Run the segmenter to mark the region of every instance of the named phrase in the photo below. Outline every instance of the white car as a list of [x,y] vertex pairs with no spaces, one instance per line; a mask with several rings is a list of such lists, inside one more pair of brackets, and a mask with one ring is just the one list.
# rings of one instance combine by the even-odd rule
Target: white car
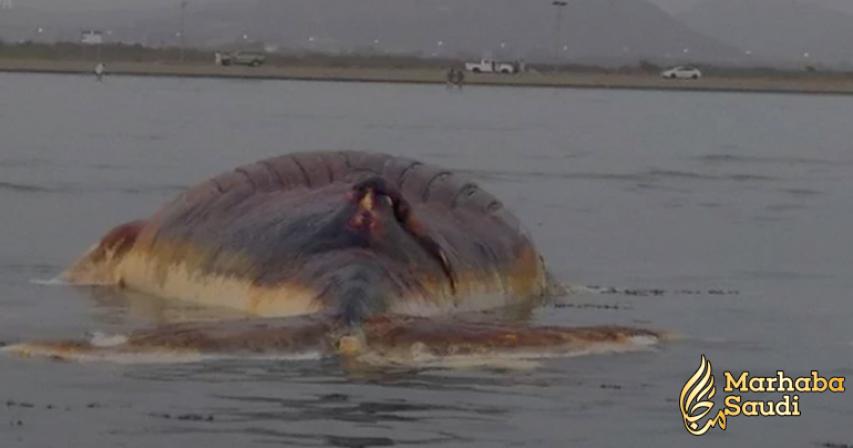
[[666,70],[661,73],[661,77],[669,79],[698,79],[702,77],[702,72],[698,68],[686,66],[679,66]]
[[489,73],[512,74],[516,73],[518,70],[514,64],[505,62],[500,62],[488,59],[484,59],[478,62],[471,62],[465,63],[465,70],[477,73]]

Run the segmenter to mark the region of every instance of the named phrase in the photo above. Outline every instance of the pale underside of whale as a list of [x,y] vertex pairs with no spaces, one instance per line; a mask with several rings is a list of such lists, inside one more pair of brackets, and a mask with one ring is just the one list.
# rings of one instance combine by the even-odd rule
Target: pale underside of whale
[[651,331],[619,327],[533,327],[470,313],[505,308],[534,308],[560,292],[528,234],[522,230],[519,220],[496,198],[465,177],[443,168],[382,154],[349,151],[290,154],[243,166],[193,187],[146,219],[115,227],[62,275],[71,284],[136,291],[168,299],[236,309],[251,317],[217,322],[171,324],[102,341],[56,341],[19,343],[4,350],[25,355],[42,355],[68,359],[155,359],[168,354],[188,357],[297,355],[301,353],[337,354],[350,358],[395,360],[401,362],[469,357],[521,357],[632,349],[654,343],[661,335]]

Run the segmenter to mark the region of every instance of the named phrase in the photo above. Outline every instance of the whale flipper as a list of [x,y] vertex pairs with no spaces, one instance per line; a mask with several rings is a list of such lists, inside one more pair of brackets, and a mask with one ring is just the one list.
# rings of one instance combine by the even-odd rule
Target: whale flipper
[[246,319],[227,321],[176,323],[134,332],[127,335],[104,336],[100,335],[83,340],[38,341],[7,345],[0,350],[23,357],[47,357],[60,360],[75,361],[98,361],[128,363],[148,363],[186,361],[194,361],[212,357],[286,356],[325,353],[329,351],[327,335],[333,330],[332,320],[324,316],[310,315],[304,316],[278,318]]
[[233,320],[224,322],[178,323],[135,332],[127,336],[104,337],[80,340],[34,342],[10,345],[1,350],[24,356],[37,356],[65,360],[118,362],[169,362],[177,360],[193,361],[208,358],[246,356],[272,357],[316,354],[323,357],[336,355],[356,361],[363,360],[372,364],[402,365],[437,364],[455,360],[468,359],[474,363],[485,358],[537,358],[635,350],[655,344],[664,336],[654,331],[612,326],[584,327],[528,326],[513,323],[473,322],[450,319],[429,319],[405,316],[380,316],[368,319],[355,328],[342,325],[338,319],[324,314],[294,317]]

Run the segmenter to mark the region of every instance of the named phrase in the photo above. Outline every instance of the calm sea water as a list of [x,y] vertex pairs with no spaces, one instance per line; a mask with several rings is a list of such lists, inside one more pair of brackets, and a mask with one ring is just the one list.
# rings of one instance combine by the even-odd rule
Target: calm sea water
[[100,84],[88,77],[0,74],[0,341],[80,336],[90,331],[120,332],[169,320],[204,317],[206,311],[164,303],[151,298],[107,295],[32,281],[52,277],[114,224],[145,216],[185,187],[233,166],[286,152],[319,149],[368,149],[409,156],[471,173],[521,215],[560,280],[580,285],[663,290],[663,295],[578,294],[538,311],[533,323],[576,325],[612,323],[672,330],[682,336],[651,351],[547,360],[538,368],[351,372],[333,361],[216,361],[193,364],[130,366],[63,363],[0,357],[0,447],[300,446],[687,446],[853,446],[851,394],[801,396],[802,418],[731,418],[728,429],[696,439],[684,432],[676,402],[682,384],[697,369],[700,353],[713,361],[719,380],[723,369],[771,375],[779,368],[798,376],[813,370],[853,377],[853,239],[853,134],[850,97],[629,91],[473,88],[457,91],[431,86],[260,81],[111,78]]

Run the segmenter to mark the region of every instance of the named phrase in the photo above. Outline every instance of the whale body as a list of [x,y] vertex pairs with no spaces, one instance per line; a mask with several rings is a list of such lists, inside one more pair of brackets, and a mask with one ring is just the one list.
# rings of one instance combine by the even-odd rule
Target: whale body
[[485,319],[459,318],[476,311],[535,306],[562,292],[519,219],[497,199],[465,176],[443,168],[385,154],[345,151],[289,154],[242,166],[190,188],[147,218],[115,227],[62,274],[72,284],[133,290],[165,298],[236,309],[247,314],[245,319],[214,323],[181,323],[140,331],[105,348],[89,341],[36,342],[12,346],[12,351],[69,358],[158,351],[264,353],[298,352],[309,349],[338,354],[417,352],[443,356],[484,353],[561,352],[583,350],[593,346],[619,347],[638,340],[657,340],[657,332],[619,327],[572,328],[527,326]]

